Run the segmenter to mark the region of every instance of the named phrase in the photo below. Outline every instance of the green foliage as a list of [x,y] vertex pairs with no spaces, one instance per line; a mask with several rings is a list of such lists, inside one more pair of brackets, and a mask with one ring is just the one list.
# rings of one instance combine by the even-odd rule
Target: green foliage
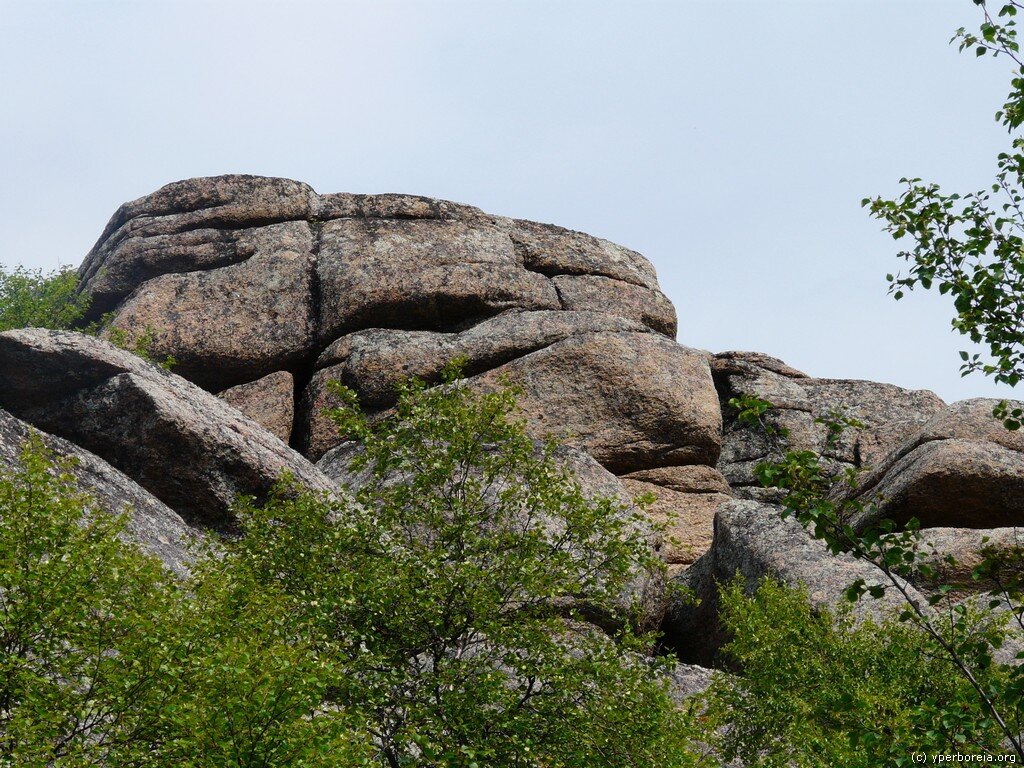
[[147,324],[142,332],[134,335],[120,327],[107,324],[111,318],[105,317],[97,331],[105,330],[108,341],[118,348],[131,352],[141,358],[166,370],[170,370],[177,365],[177,359],[172,355],[167,355],[163,359],[159,359],[153,350],[156,339],[156,329],[151,325]]
[[90,303],[89,297],[78,292],[78,281],[76,272],[68,268],[47,272],[38,269],[32,270],[19,266],[9,270],[0,264],[0,331],[29,327],[64,329],[72,327],[82,318]]
[[648,654],[654,641],[619,599],[638,571],[658,567],[638,532],[636,513],[608,499],[587,499],[547,445],[538,449],[512,417],[513,393],[472,396],[450,371],[442,388],[403,384],[395,417],[371,424],[351,404],[336,415],[361,446],[356,468],[368,481],[350,496],[327,498],[297,491],[286,477],[266,504],[240,503],[245,536],[199,553],[187,580],[175,578],[119,538],[127,520],[103,514],[36,442],[22,456],[23,469],[0,477],[0,766],[351,766],[496,767],[690,766],[694,727],[669,699],[661,662]]
[[[974,50],[978,57],[987,54],[1008,58],[1014,62],[1010,93],[995,118],[1012,134],[1010,150],[998,155],[996,176],[988,189],[965,193],[944,193],[938,185],[915,178],[903,178],[904,191],[897,199],[867,198],[861,202],[895,239],[911,238],[913,245],[898,255],[910,264],[907,274],[886,275],[895,300],[918,287],[952,297],[956,313],[951,326],[974,343],[988,345],[989,357],[961,351],[963,376],[978,370],[1000,382],[1015,386],[1024,375],[1024,175],[1024,136],[1018,135],[1024,119],[1024,63],[1019,56],[1015,18],[1022,5],[1017,2],[1003,3],[994,19],[985,2],[977,2],[985,17],[978,34],[959,29],[952,40],[959,41],[960,50]],[[1020,426],[1019,416],[1002,415],[1008,427]]]
[[[956,566],[954,555],[935,565],[919,542],[919,521],[912,518],[900,527],[880,514],[876,499],[856,498],[858,470],[849,467],[839,468],[811,450],[789,451],[780,460],[761,462],[755,472],[763,485],[784,490],[782,517],[794,516],[815,538],[822,540],[833,554],[845,553],[878,569],[879,583],[868,584],[861,578],[850,585],[845,593],[850,602],[897,592],[906,606],[898,618],[910,625],[973,690],[982,723],[991,721],[1019,758],[1023,759],[1021,724],[1024,720],[1024,666],[995,663],[996,654],[1005,642],[1007,623],[1012,622],[1018,631],[1024,631],[1024,583],[1021,579],[1022,559],[1019,552],[998,553],[986,548],[972,576],[978,590],[988,595],[981,604],[958,594],[954,584],[944,583],[944,565]],[[845,428],[858,422],[833,416],[827,419],[827,449],[835,445]],[[912,595],[909,581],[930,582],[931,590],[926,606]],[[951,719],[959,717],[959,705],[942,704],[937,717]],[[978,747],[980,743],[964,741],[964,747]],[[839,485],[847,486],[843,492],[836,492]]]
[[240,580],[217,557],[210,557],[186,583],[176,582],[157,562],[118,540],[126,519],[105,514],[75,486],[66,464],[55,463],[36,440],[23,450],[20,471],[0,474],[0,766],[315,766],[354,765],[366,748],[352,739],[357,732],[340,712],[321,711],[326,681],[336,673],[298,638],[293,620],[273,592]]
[[[848,611],[837,616],[810,608],[805,590],[790,590],[767,579],[752,596],[745,596],[741,580],[721,587],[721,621],[732,639],[723,650],[740,675],[718,677],[704,697],[709,723],[721,731],[715,737],[724,758],[742,757],[745,765],[778,768],[833,765],[847,768],[910,765],[913,753],[945,753],[1003,754],[1002,734],[969,684],[929,636],[900,621],[854,623]],[[997,679],[993,669],[984,682]]]
[[[393,417],[370,423],[355,405],[355,393],[337,386],[336,393],[347,404],[333,414],[345,434],[359,442],[354,471],[366,480],[349,498],[327,501],[302,495],[292,499],[284,486],[269,505],[243,507],[245,534],[230,558],[256,581],[287,596],[290,613],[311,629],[311,644],[340,671],[331,686],[331,703],[365,715],[376,749],[375,764],[394,766],[577,766],[688,765],[684,722],[669,700],[659,674],[662,664],[646,655],[654,638],[636,629],[620,598],[636,571],[659,567],[636,530],[637,514],[609,499],[586,499],[575,479],[556,462],[553,443],[538,449],[512,415],[514,392],[472,395],[451,367],[439,388],[414,380],[402,384]],[[608,634],[583,621],[596,617],[609,628]]]

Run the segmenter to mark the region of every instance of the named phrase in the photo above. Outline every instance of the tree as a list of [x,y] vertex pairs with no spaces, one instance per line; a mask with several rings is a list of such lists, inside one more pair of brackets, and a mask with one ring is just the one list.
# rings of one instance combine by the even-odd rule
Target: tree
[[[1024,65],[1017,40],[1016,17],[1023,4],[1015,1],[1002,3],[994,17],[985,0],[973,0],[982,10],[983,21],[977,34],[961,28],[953,36],[961,51],[973,50],[977,56],[1003,57],[1013,63],[1009,94],[995,118],[1011,134],[1010,148],[997,156],[997,172],[990,188],[966,193],[945,193],[938,184],[903,177],[904,192],[896,199],[869,198],[862,201],[873,216],[884,222],[884,228],[897,240],[911,238],[912,245],[898,255],[910,264],[906,274],[887,275],[891,293],[897,300],[916,288],[935,289],[953,299],[956,315],[952,321],[953,328],[976,344],[987,344],[989,354],[961,352],[963,375],[978,371],[1012,387],[1024,378],[1024,136],[1020,135],[1024,119]],[[1024,413],[1002,407],[998,413],[1012,430],[1020,427]]]
[[9,270],[0,265],[0,331],[26,327],[38,327],[60,329],[72,328],[84,315],[90,303],[90,297],[78,291],[78,280],[76,272],[68,268],[47,272],[32,270],[19,266]]
[[180,581],[121,539],[125,518],[105,514],[37,441],[24,450],[18,471],[0,473],[0,766],[207,766],[326,768],[330,766],[517,767],[690,766],[694,726],[671,700],[663,674],[669,662],[650,655],[656,638],[636,624],[623,596],[640,570],[662,567],[650,553],[637,511],[613,499],[588,498],[557,460],[554,444],[536,445],[512,416],[513,392],[473,395],[450,368],[443,386],[431,389],[416,380],[403,385],[394,417],[371,423],[358,411],[351,391],[337,417],[358,444],[352,468],[367,480],[350,494],[328,497],[301,492],[285,477],[268,501],[240,500],[243,536],[198,553],[189,578]]
[[[331,686],[331,704],[365,714],[379,764],[390,766],[546,766],[689,765],[686,722],[671,702],[660,674],[667,662],[649,656],[655,637],[636,628],[621,599],[638,571],[663,567],[648,550],[638,512],[610,498],[588,499],[570,473],[557,463],[554,444],[536,445],[513,416],[514,391],[474,395],[450,366],[441,385],[432,389],[416,379],[402,384],[393,416],[372,423],[360,412],[353,392],[337,388],[346,405],[333,414],[345,434],[359,443],[352,453],[351,475],[363,479],[351,496],[329,501],[281,493],[268,505],[243,507],[244,533],[231,561],[255,580],[289,597],[291,612],[313,630],[309,642],[340,671]],[[586,621],[600,615],[608,632]]]

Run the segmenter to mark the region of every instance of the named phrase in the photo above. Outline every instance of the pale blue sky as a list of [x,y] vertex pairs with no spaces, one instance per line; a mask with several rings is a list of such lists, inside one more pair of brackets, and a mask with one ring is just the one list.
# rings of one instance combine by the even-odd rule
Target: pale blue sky
[[945,299],[917,294],[898,304],[886,297],[885,273],[898,268],[895,245],[859,207],[862,196],[895,193],[900,175],[922,176],[962,190],[989,184],[996,154],[1008,141],[992,120],[1009,80],[1006,64],[957,54],[947,43],[955,27],[977,23],[972,0],[906,0],[705,2],[526,2],[381,2],[158,2],[0,0],[0,261],[48,267],[79,263],[117,206],[178,178],[233,172],[277,175],[308,181],[321,192],[411,192],[474,204],[487,211],[559,224],[609,238],[650,257],[679,313],[681,343],[713,350],[749,349],[767,352],[817,376],[864,378],[934,390],[947,399],[1006,393],[980,378],[959,379],[957,351],[965,344],[949,330],[950,309]]

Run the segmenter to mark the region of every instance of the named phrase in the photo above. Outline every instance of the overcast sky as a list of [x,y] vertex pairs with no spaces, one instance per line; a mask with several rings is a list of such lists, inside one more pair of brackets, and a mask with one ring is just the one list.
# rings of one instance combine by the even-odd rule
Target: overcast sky
[[859,206],[863,196],[897,193],[900,176],[919,176],[962,191],[990,184],[996,155],[1009,141],[992,119],[1007,89],[1008,69],[1003,62],[960,55],[947,43],[956,27],[978,23],[972,0],[906,0],[703,2],[510,1],[160,2],[0,0],[0,262],[47,267],[80,262],[117,206],[181,178],[235,172],[282,176],[310,182],[320,192],[409,192],[474,204],[490,212],[560,224],[610,239],[646,254],[679,313],[679,342],[715,351],[742,349],[768,352],[815,376],[871,379],[935,391],[947,400],[1012,393],[977,377],[960,380],[958,352],[966,343],[949,330],[950,304],[937,296],[916,293],[898,304],[887,297],[884,275],[899,268],[895,244]]

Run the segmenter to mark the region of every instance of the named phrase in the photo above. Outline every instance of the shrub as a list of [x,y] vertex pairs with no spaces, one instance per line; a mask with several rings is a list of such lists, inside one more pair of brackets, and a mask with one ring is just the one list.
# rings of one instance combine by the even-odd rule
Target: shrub
[[46,273],[39,269],[33,270],[18,266],[10,270],[0,265],[0,331],[28,327],[63,329],[72,327],[81,320],[90,303],[88,295],[78,292],[78,281],[76,272],[68,267]]

